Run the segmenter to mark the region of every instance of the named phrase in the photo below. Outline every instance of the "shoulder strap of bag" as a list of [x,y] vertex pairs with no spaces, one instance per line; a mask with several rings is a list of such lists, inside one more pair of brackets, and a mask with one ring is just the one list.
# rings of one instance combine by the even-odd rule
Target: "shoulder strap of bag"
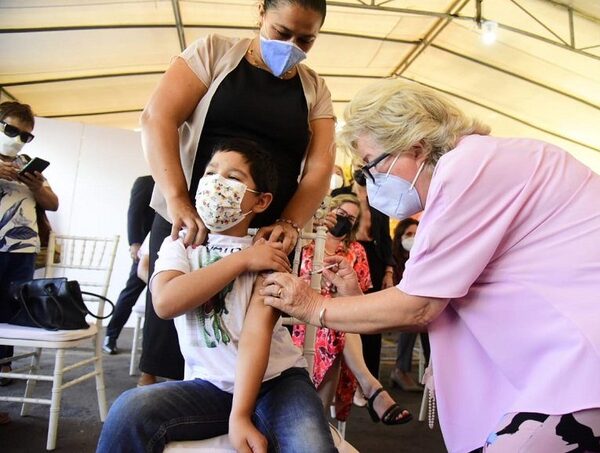
[[102,319],[100,320],[106,319],[112,315],[114,311],[115,307],[115,306],[113,302],[107,298],[98,294],[84,291],[81,291],[81,294],[92,296],[103,300],[110,305],[112,309],[110,313],[106,316],[100,317],[94,314],[84,305],[86,312],[91,316],[97,319]]

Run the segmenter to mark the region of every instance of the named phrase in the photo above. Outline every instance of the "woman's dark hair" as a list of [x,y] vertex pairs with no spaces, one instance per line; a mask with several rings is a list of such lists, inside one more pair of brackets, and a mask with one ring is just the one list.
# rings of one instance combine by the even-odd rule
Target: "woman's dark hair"
[[33,128],[35,122],[33,113],[31,107],[27,104],[22,104],[18,102],[9,101],[7,102],[0,103],[0,120],[4,120],[5,118],[10,117],[17,119],[20,121],[29,125]]
[[296,5],[306,9],[309,9],[316,12],[320,14],[322,19],[321,21],[321,25],[324,23],[326,15],[326,0],[264,0],[264,10],[267,11],[270,9],[275,9],[282,4]]
[[419,225],[418,221],[409,217],[399,222],[394,231],[392,247],[392,254],[396,262],[396,270],[395,275],[400,279],[404,271],[405,264],[409,257],[409,252],[404,249],[402,245],[402,237],[408,228],[412,225]]
[[254,182],[258,191],[262,193],[271,193],[275,199],[278,180],[278,174],[274,163],[270,155],[257,143],[251,140],[240,138],[233,138],[219,142],[214,148],[212,155],[221,152],[236,152],[242,155],[249,166],[250,175]]

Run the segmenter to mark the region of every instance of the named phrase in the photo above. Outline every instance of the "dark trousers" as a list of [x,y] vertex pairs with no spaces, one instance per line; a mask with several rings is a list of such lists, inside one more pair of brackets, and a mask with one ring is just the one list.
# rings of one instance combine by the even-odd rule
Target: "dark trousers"
[[[143,372],[154,375],[174,379],[183,379],[184,369],[184,360],[181,354],[176,330],[172,320],[162,320],[156,315],[152,303],[151,293],[147,290],[146,307],[143,335],[143,345],[139,368]],[[150,247],[149,275],[152,275],[160,246],[166,237],[170,235],[172,225],[164,219],[157,213],[151,229]]]
[[363,347],[363,357],[370,372],[375,378],[379,378],[380,355],[381,351],[381,334],[362,334],[360,335]]
[[[17,307],[11,304],[8,296],[10,285],[14,283],[20,283],[29,280],[33,278],[35,257],[37,255],[33,253],[16,253],[0,252],[0,322],[8,322],[16,311]],[[0,346],[0,358],[4,358],[13,356],[14,350],[13,346]]]
[[137,275],[137,271],[138,261],[133,261],[128,279],[124,288],[119,295],[115,307],[112,317],[106,328],[106,336],[115,341],[119,336],[132,311],[132,309],[146,285]]
[[399,334],[397,342],[397,354],[396,367],[400,370],[409,373],[412,369],[412,354],[415,344],[417,335],[420,335],[422,348],[423,348],[423,353],[425,357],[425,363],[429,364],[430,351],[429,338],[427,333],[421,333],[419,334],[415,333],[403,332]]

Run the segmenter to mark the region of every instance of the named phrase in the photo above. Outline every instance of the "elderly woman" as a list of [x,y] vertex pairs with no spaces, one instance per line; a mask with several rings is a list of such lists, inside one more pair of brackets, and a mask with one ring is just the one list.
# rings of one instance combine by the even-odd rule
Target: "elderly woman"
[[[341,260],[337,272],[323,272],[344,296],[332,302],[315,293],[292,275],[278,273],[267,277],[263,291],[266,303],[311,323],[344,331],[367,332],[428,327],[440,423],[449,452],[534,452],[599,451],[600,427],[600,234],[600,177],[557,146],[531,139],[489,137],[489,128],[467,117],[453,105],[428,89],[398,80],[387,80],[362,90],[347,107],[341,141],[366,162],[361,171],[366,178],[370,204],[392,217],[402,219],[424,209],[419,230],[399,286],[362,297],[352,271]],[[338,262],[333,256],[325,262]]]

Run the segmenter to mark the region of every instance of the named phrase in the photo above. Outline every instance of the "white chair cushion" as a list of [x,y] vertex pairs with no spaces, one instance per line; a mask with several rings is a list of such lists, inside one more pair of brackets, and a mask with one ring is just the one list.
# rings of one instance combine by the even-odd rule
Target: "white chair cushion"
[[88,329],[51,331],[40,328],[18,326],[5,323],[0,323],[0,338],[7,338],[19,340],[62,342],[77,340],[95,335],[97,331],[96,325],[92,324]]
[[[228,435],[224,435],[213,438],[204,440],[192,441],[184,441],[168,443],[164,450],[165,453],[198,453],[202,452],[221,453],[236,453],[236,451],[230,444]],[[338,430],[330,424],[330,429],[333,437],[334,443],[339,453],[359,453],[357,450],[344,440]]]

